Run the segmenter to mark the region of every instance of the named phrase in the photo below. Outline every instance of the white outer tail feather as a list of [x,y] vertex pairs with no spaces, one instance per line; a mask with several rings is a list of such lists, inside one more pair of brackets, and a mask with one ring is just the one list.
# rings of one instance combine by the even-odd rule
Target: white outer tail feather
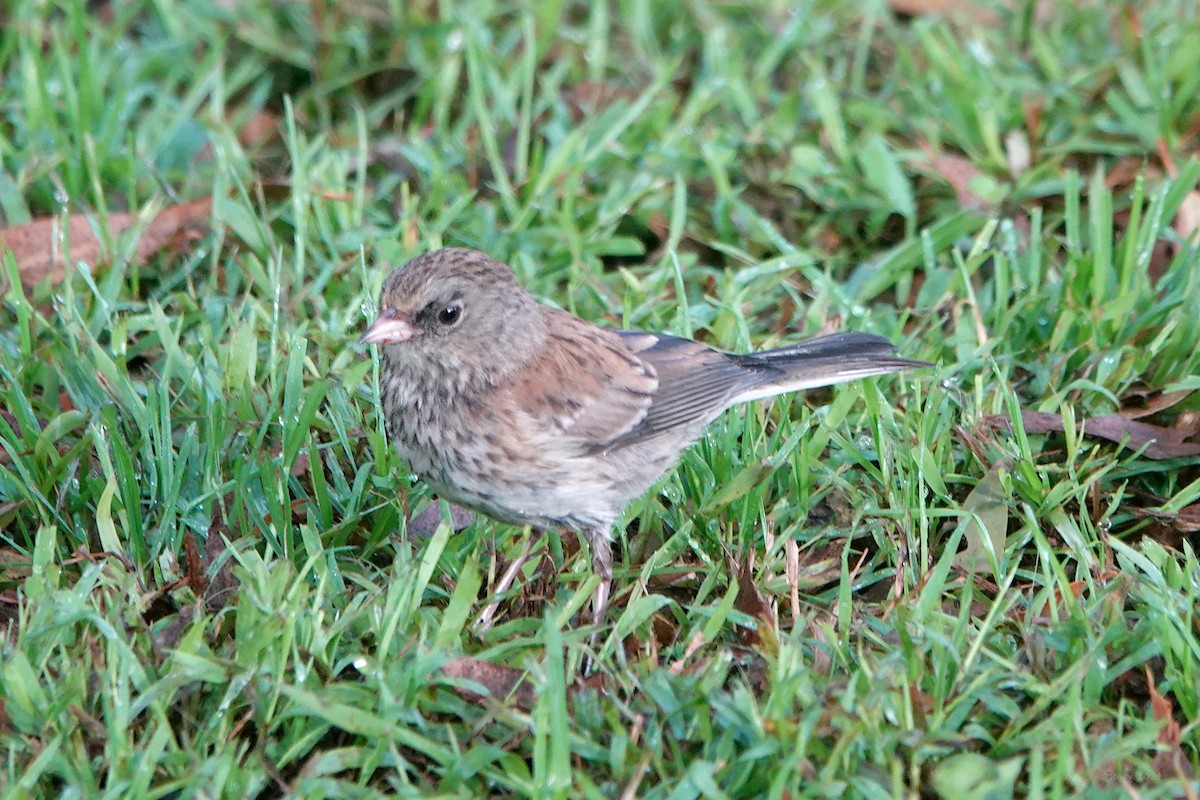
[[737,395],[730,400],[730,405],[773,397],[780,394],[834,385],[859,379],[889,374],[903,368],[889,364],[865,364],[854,368],[838,368],[836,372],[798,377],[792,380],[762,385],[755,387]]

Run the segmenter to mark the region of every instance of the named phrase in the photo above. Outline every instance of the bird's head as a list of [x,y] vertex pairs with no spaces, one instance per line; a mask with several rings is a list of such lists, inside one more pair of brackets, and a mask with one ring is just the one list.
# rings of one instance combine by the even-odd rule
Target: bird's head
[[393,272],[382,285],[379,314],[359,340],[382,346],[384,356],[390,361],[411,364],[425,363],[442,368],[503,373],[527,361],[544,336],[540,306],[518,283],[510,268],[477,251],[461,248],[444,248],[417,256]]

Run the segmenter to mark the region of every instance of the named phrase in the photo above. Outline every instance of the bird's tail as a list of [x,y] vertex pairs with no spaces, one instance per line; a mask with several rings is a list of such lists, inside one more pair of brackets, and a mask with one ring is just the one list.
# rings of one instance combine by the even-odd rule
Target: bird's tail
[[895,346],[885,338],[870,334],[850,332],[827,335],[784,347],[735,357],[742,366],[761,372],[763,381],[741,392],[732,402],[741,402],[773,396],[782,393],[831,385],[906,369],[930,367],[928,362],[897,357]]

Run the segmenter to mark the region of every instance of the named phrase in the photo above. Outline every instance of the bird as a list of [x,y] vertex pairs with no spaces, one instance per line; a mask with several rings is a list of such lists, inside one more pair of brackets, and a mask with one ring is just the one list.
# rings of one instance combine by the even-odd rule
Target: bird
[[359,341],[380,347],[379,389],[386,432],[405,465],[439,497],[506,523],[580,535],[590,549],[592,570],[600,579],[591,600],[592,622],[600,629],[611,594],[613,529],[626,505],[646,492],[722,412],[736,404],[930,364],[898,356],[895,346],[884,337],[858,332],[833,333],[764,351],[737,354],[667,333],[605,328],[542,303],[521,286],[511,268],[477,250],[450,247],[419,254],[390,273],[382,285],[378,313]]

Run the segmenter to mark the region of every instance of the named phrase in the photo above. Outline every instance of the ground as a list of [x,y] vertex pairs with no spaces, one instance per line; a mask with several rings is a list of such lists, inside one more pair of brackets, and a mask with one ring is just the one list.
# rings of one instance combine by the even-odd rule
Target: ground
[[[521,3],[14,0],[0,15],[0,541],[0,781],[5,797],[936,797],[1196,797],[1200,708],[1200,569],[1194,548],[1200,515],[1200,321],[1200,31],[1193,2],[1109,3],[829,2]],[[475,519],[456,531],[386,443],[373,352],[357,343],[389,268],[441,244],[474,246],[510,263],[535,296],[605,325],[673,331],[728,349],[766,348],[832,329],[874,332],[936,366],[731,411],[622,522],[610,623],[591,640],[588,557],[573,538]],[[530,558],[503,589],[502,574],[525,551]],[[473,623],[495,601],[491,628]]]

